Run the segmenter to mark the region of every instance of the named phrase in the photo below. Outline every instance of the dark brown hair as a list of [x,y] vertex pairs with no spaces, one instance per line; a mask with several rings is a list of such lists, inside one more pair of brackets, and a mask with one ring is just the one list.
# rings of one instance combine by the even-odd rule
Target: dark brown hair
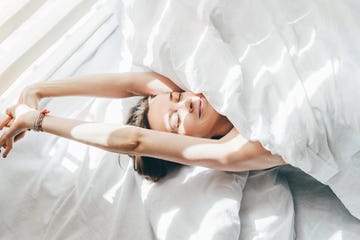
[[[176,169],[181,166],[181,164],[147,156],[130,156],[133,160],[134,170],[147,179],[151,181],[156,182],[167,175],[170,172]],[[149,100],[152,98],[149,96],[143,98],[138,101],[137,105],[131,108],[126,124],[140,127],[150,129],[150,125],[148,120]]]

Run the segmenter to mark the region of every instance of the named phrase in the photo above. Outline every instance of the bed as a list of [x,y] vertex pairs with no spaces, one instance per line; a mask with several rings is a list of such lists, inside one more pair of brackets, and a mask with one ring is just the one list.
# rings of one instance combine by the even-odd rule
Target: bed
[[[24,140],[17,144],[11,155],[0,161],[0,239],[232,239],[357,239],[360,234],[360,224],[358,208],[360,192],[356,179],[359,174],[359,111],[348,104],[359,99],[354,89],[360,89],[356,67],[360,64],[359,48],[355,43],[360,37],[360,4],[354,1],[291,1],[221,1],[210,0],[198,1],[135,1],[120,1],[114,11],[117,16],[96,33],[100,36],[91,38],[51,75],[50,81],[67,76],[103,72],[138,71],[157,71],[169,77],[183,88],[204,93],[215,108],[227,116],[244,136],[261,141],[269,150],[283,155],[290,165],[267,170],[237,173],[222,172],[198,167],[184,167],[168,176],[160,183],[150,183],[134,173],[132,164],[127,156],[110,153],[78,143],[48,135],[29,132]],[[55,115],[82,119],[122,124],[136,99],[99,99],[82,97],[43,100],[41,106],[52,110]],[[0,98],[0,109],[16,101],[16,97],[28,80],[20,77]]]

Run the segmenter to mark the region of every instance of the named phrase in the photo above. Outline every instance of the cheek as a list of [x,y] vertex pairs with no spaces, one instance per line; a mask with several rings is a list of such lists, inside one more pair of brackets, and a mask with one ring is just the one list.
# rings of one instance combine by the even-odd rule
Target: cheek
[[185,121],[181,125],[178,133],[181,134],[197,137],[203,137],[207,135],[207,132],[208,128],[206,123],[198,121],[193,121],[189,119]]
[[197,129],[199,129],[199,127],[196,122],[190,117],[192,116],[187,116],[181,124],[179,128],[179,134],[182,134],[194,136],[196,134],[197,136]]

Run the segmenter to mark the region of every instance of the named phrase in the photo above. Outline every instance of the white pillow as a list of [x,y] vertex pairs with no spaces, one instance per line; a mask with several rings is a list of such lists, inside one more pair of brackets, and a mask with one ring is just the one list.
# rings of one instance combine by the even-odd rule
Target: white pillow
[[184,166],[157,183],[153,183],[146,180],[142,177],[138,176],[137,181],[149,220],[157,239],[169,239],[173,240],[194,239],[208,239],[225,240],[238,239],[240,232],[240,223],[239,212],[243,189],[246,182],[247,172],[240,174],[235,174],[222,172],[200,167]]
[[245,188],[240,212],[241,224],[241,233],[240,240],[251,239],[277,240],[280,239],[295,239],[294,220],[295,217],[294,206],[292,195],[288,185],[287,179],[279,174],[279,168],[272,168],[272,169],[261,171],[250,171]]

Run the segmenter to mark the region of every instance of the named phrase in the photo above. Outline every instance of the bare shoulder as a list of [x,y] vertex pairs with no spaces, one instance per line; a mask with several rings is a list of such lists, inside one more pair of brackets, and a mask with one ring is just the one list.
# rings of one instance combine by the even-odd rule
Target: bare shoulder
[[231,139],[232,139],[236,138],[240,136],[241,137],[239,133],[235,127],[233,127],[227,134],[220,139],[219,138],[219,142],[226,142],[230,140]]

